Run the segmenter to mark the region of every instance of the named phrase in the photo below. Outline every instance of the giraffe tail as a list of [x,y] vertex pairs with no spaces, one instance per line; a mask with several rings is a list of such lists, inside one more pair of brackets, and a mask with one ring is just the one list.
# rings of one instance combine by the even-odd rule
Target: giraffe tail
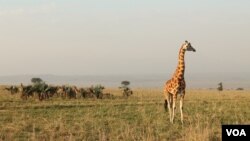
[[167,100],[165,100],[164,107],[164,108],[167,113],[168,108],[168,104]]

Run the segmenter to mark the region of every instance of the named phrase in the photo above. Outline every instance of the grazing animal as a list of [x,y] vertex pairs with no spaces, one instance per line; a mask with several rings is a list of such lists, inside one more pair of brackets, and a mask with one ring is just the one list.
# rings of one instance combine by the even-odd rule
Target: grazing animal
[[64,86],[59,86],[57,89],[56,94],[57,92],[57,96],[62,96],[60,97],[65,98],[66,97],[65,86],[63,85]]
[[184,58],[186,50],[187,51],[191,51],[195,52],[196,51],[188,41],[185,41],[182,45],[179,51],[178,65],[177,66],[176,70],[171,79],[166,82],[164,87],[164,91],[165,105],[164,104],[166,111],[168,107],[168,111],[169,109],[170,122],[173,123],[175,114],[176,106],[177,94],[180,94],[180,105],[181,121],[183,125],[183,102],[185,94],[185,91],[186,85],[184,77],[185,67],[185,63]]
[[67,97],[71,99],[71,98],[75,98],[76,100],[77,96],[77,95],[79,92],[78,88],[75,86],[61,86],[63,87],[58,87],[56,93],[60,94],[62,98],[66,98]]
[[60,87],[54,86],[49,86],[44,90],[47,96],[49,97],[53,97],[54,95],[55,94],[56,94],[59,88]]
[[12,94],[14,94],[18,93],[19,89],[18,91],[18,87],[14,86],[9,86],[11,87],[7,87],[4,89],[8,91]]
[[133,94],[133,91],[129,88],[127,87],[123,89],[123,96],[127,98]]
[[102,99],[113,99],[114,97],[114,95],[109,93],[104,93],[101,98]]
[[81,90],[79,90],[82,98],[95,98],[95,96],[92,92],[92,89],[88,88],[87,89],[81,88],[79,89]]
[[80,93],[79,89],[75,86],[72,86],[71,88],[72,90],[73,96],[76,100],[78,94]]
[[33,97],[34,96],[34,92],[31,85],[25,86],[21,83],[20,90],[21,94],[21,98],[25,100],[27,100],[28,97]]
[[20,89],[21,88],[20,92],[21,90],[21,98],[25,100],[29,97],[33,97],[35,94],[38,95],[39,100],[41,100],[48,99],[49,97],[48,92],[47,94],[45,90],[48,88],[48,85],[44,83],[36,83],[36,84],[25,86],[22,84],[21,85]]
[[243,88],[238,88],[235,90],[242,91],[245,89]]

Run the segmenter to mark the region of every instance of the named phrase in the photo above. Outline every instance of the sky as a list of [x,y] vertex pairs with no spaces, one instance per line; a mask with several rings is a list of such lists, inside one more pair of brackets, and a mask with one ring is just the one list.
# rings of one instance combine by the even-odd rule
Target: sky
[[245,74],[250,72],[250,15],[250,0],[205,0],[138,0],[38,0],[0,0],[0,75],[46,74],[63,75],[85,75],[140,74],[166,74],[174,72],[177,64],[177,59],[180,46],[186,40],[190,41],[197,52],[187,52],[185,57],[186,67],[186,73],[226,73]]

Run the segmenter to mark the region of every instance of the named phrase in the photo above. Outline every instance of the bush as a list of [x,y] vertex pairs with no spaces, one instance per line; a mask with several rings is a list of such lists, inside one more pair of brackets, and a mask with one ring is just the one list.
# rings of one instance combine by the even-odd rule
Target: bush
[[96,97],[96,98],[100,99],[98,98],[102,98],[103,94],[103,89],[104,91],[105,87],[101,85],[97,85],[95,86],[91,86],[91,88],[90,88],[93,93]]

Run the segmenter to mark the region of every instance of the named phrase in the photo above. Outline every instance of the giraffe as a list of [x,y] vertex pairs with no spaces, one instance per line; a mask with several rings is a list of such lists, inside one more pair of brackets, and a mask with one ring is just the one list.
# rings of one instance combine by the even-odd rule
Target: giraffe
[[180,94],[180,105],[181,121],[183,125],[183,102],[185,94],[186,83],[184,78],[185,66],[184,56],[186,51],[191,51],[195,52],[196,50],[190,45],[192,44],[187,41],[185,41],[182,45],[179,52],[178,64],[176,70],[171,79],[166,82],[164,88],[164,92],[165,104],[164,106],[166,111],[168,107],[168,111],[169,109],[170,122],[173,123],[174,119],[175,112],[176,106],[177,94]]

